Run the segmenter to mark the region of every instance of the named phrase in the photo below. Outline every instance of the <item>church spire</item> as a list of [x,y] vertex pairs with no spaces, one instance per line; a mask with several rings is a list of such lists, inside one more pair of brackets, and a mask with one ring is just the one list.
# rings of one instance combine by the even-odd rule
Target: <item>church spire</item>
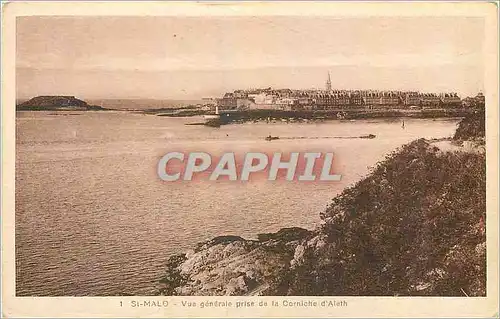
[[331,82],[330,73],[328,70],[328,77],[326,83],[326,91],[330,92],[332,89]]

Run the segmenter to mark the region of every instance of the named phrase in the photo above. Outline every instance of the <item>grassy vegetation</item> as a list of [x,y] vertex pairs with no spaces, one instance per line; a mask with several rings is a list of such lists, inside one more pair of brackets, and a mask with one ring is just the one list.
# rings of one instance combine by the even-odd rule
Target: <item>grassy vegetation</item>
[[[208,126],[218,127],[222,125],[243,123],[247,122],[274,121],[298,122],[307,121],[341,120],[399,118],[409,117],[412,118],[432,118],[455,117],[463,117],[473,113],[474,109],[452,109],[406,110],[372,110],[360,109],[338,110],[297,110],[293,111],[279,110],[260,110],[245,110],[234,112],[222,112],[220,119],[210,121],[206,122]],[[208,112],[198,110],[185,110],[180,112],[168,114],[160,114],[160,116],[178,117],[202,115]]]
[[230,113],[226,116],[221,117],[227,124],[234,122],[261,121],[269,119],[306,120],[341,119],[358,119],[381,118],[409,117],[422,118],[457,117],[463,117],[475,111],[471,109],[446,109],[412,110],[395,110],[389,109],[385,110],[381,109],[374,110],[358,109],[340,109],[338,110],[299,110],[295,111],[275,110],[255,110],[241,111],[234,113]]

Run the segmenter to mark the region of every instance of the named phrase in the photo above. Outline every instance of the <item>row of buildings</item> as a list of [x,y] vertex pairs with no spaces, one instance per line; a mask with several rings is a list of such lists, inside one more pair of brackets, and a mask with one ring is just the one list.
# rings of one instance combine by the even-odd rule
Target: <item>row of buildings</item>
[[329,74],[325,90],[299,90],[266,88],[262,89],[240,90],[226,93],[223,97],[217,100],[218,106],[223,109],[280,109],[289,110],[312,109],[323,110],[332,109],[355,108],[408,108],[429,107],[452,108],[467,106],[472,107],[484,105],[484,96],[480,93],[475,97],[462,100],[457,93],[452,92],[442,93],[425,93],[414,91],[389,91],[367,90],[332,90]]
[[221,98],[217,100],[217,104],[224,109],[282,109],[287,110],[310,109],[319,109],[354,108],[358,107],[371,108],[392,108],[433,107],[447,108],[484,106],[484,96],[480,93],[475,97],[470,97],[463,100],[455,93],[429,93],[394,91],[386,91],[344,90],[328,92],[327,91],[293,90],[286,89],[282,90],[275,90],[269,89],[247,90],[239,90],[227,93]]

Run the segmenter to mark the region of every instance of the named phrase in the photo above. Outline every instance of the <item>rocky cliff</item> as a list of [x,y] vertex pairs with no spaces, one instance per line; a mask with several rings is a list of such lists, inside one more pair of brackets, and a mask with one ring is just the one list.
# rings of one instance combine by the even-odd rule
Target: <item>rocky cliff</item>
[[[486,286],[485,191],[486,187],[485,152],[455,151],[442,151],[430,142],[420,139],[402,147],[381,161],[370,175],[336,197],[321,216],[322,224],[313,231],[296,228],[284,229],[274,234],[262,234],[256,242],[233,236],[218,237],[197,247],[191,251],[171,258],[161,283],[160,293],[170,295],[290,295],[435,296],[485,296]],[[465,131],[463,125],[470,125],[469,131],[482,130],[471,127],[479,122],[468,119],[461,122],[457,132]]]
[[307,230],[299,228],[285,228],[276,233],[259,235],[259,240],[246,240],[237,236],[221,236],[200,244],[192,251],[172,257],[168,262],[166,275],[162,279],[160,293],[168,295],[258,295],[265,294],[279,286],[280,279],[286,276],[290,264],[294,258],[295,250],[299,243],[309,237],[312,233]]

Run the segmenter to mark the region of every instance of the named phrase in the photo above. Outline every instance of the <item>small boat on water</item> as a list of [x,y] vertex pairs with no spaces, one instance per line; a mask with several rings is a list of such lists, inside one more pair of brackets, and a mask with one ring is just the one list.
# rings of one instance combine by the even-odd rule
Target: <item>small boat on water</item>
[[277,140],[280,138],[276,136],[272,136],[270,135],[266,137],[265,136],[265,140],[269,141],[273,140]]
[[369,135],[365,135],[358,137],[361,138],[368,139],[372,139],[376,137],[376,135],[372,134],[367,134]]

